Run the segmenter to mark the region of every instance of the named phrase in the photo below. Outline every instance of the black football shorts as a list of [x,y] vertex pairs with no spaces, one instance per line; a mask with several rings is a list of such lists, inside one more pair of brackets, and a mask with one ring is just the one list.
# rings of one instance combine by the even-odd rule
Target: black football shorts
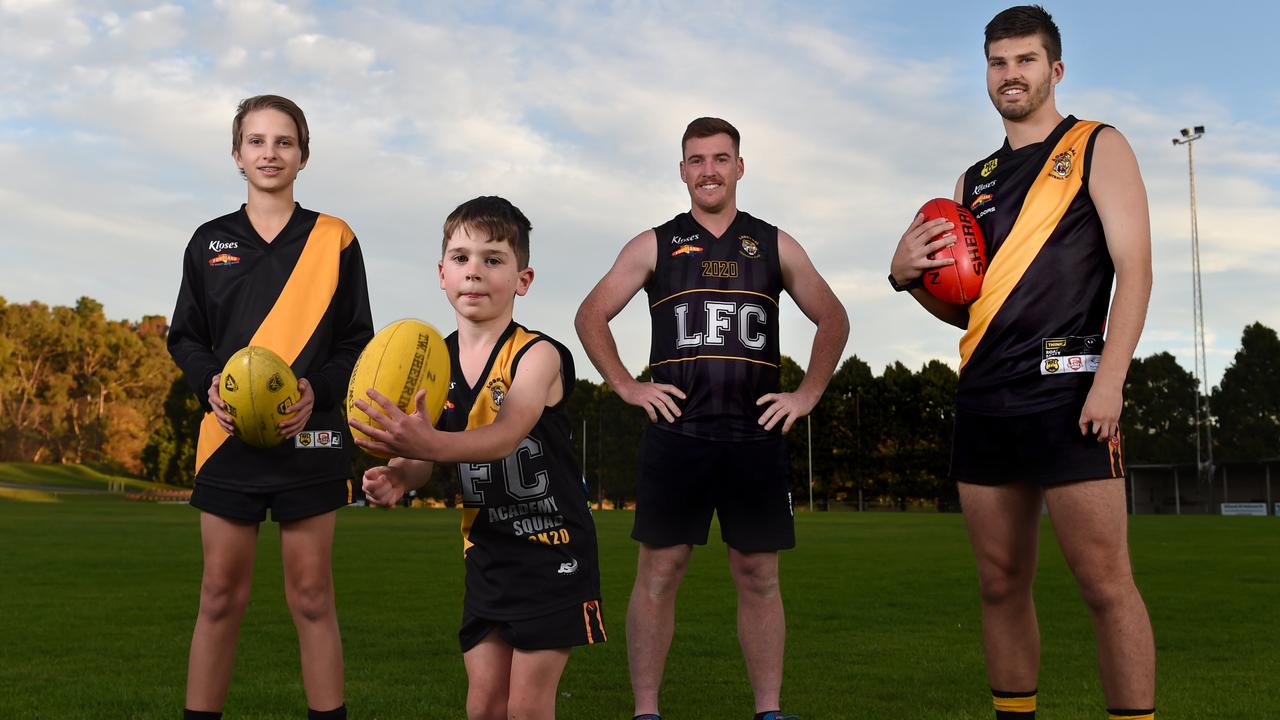
[[1124,477],[1123,444],[1119,433],[1108,441],[1100,442],[1094,434],[1081,435],[1078,422],[1083,404],[1083,399],[1074,403],[1029,414],[1013,416],[988,416],[957,410],[953,437],[950,476],[953,481],[985,485],[1000,485],[1022,482],[1045,486],[1088,480]]
[[785,436],[779,435],[756,441],[711,441],[678,434],[651,425],[646,429],[640,449],[635,521],[632,538],[645,544],[663,547],[685,544],[706,545],[713,513],[718,515],[723,542],[740,552],[770,552],[795,547],[795,538],[790,466]]
[[292,489],[265,493],[255,493],[213,486],[197,482],[189,504],[203,511],[229,519],[247,522],[264,522],[269,507],[272,519],[276,523],[304,519],[332,511],[354,502],[355,492],[351,479],[336,479]]
[[601,643],[607,640],[604,628],[600,601],[596,599],[573,605],[545,615],[526,619],[498,621],[483,618],[472,613],[464,607],[462,622],[459,634],[461,650],[465,653],[476,646],[491,633],[496,631],[504,642],[514,648],[522,650],[538,650],[555,649]]

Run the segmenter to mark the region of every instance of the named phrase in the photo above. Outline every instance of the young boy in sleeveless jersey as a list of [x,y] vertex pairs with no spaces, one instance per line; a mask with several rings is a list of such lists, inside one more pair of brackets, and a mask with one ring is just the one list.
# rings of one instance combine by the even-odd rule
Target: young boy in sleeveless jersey
[[452,362],[451,388],[437,429],[430,424],[423,391],[415,399],[417,411],[407,415],[374,389],[367,392],[373,402],[356,401],[382,429],[352,419],[351,426],[369,435],[360,445],[396,457],[386,465],[367,470],[362,485],[371,505],[390,506],[427,481],[433,462],[457,463],[464,508],[462,530],[466,576],[460,642],[468,678],[467,714],[470,720],[541,719],[554,717],[558,683],[572,647],[606,641],[601,614],[596,538],[586,492],[571,443],[567,401],[575,381],[571,353],[554,339],[513,322],[513,304],[528,291],[535,273],[528,264],[530,223],[517,207],[500,197],[480,197],[462,204],[445,221],[442,259],[438,265],[440,284],[456,314],[457,330],[446,339]]
[[[359,352],[373,335],[362,254],[352,231],[342,220],[302,208],[293,200],[294,181],[309,158],[309,129],[300,107],[284,97],[265,95],[243,100],[233,121],[232,154],[248,185],[248,202],[237,211],[199,226],[186,249],[180,290],[168,338],[169,350],[205,409],[198,442],[192,505],[200,510],[203,567],[199,611],[190,649],[184,718],[188,720],[219,719],[232,672],[240,622],[250,596],[258,530],[269,509],[280,530],[286,597],[298,635],[303,682],[311,720],[344,720],[342,648],[337,621],[331,567],[336,510],[352,501],[349,438],[337,405]],[[291,417],[278,426],[286,441],[269,449],[254,448],[238,439],[220,393],[221,370],[229,356],[247,345],[267,346],[290,364],[298,379],[299,398]]]

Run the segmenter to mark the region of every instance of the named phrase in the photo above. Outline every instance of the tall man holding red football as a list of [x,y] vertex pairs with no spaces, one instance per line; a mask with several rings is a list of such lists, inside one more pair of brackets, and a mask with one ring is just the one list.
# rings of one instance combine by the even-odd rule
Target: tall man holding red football
[[890,284],[909,293],[933,316],[963,329],[951,474],[956,481],[978,568],[986,662],[997,720],[1035,718],[1040,639],[1032,596],[1041,503],[1047,504],[1057,538],[1094,623],[1103,689],[1110,719],[1154,719],[1154,644],[1148,613],[1133,580],[1127,544],[1127,514],[1119,420],[1125,376],[1144,323],[1151,285],[1150,232],[1146,193],[1133,151],[1120,133],[1105,124],[1060,115],[1055,104],[1055,88],[1064,75],[1059,29],[1040,6],[1021,6],[1002,11],[986,27],[987,86],[1008,135],[1003,146],[965,171],[956,184],[955,201],[971,211],[985,239],[987,262],[979,296],[970,305],[950,305],[927,291],[921,279],[926,272],[954,264],[948,250],[957,240],[951,221],[918,214],[901,238],[891,263]]

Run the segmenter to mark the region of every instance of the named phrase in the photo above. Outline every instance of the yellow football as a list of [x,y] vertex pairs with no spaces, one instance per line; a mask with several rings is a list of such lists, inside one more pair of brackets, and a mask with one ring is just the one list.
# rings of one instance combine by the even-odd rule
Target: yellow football
[[285,420],[300,397],[298,381],[289,364],[274,352],[262,346],[248,346],[234,353],[223,368],[219,391],[235,427],[237,436],[247,444],[261,448],[273,447],[284,440],[276,425]]
[[[349,385],[346,402],[348,417],[380,428],[366,413],[355,406],[355,400],[373,401],[367,395],[367,389],[373,388],[388,398],[407,414],[415,412],[414,399],[419,390],[426,390],[425,404],[433,424],[439,419],[449,390],[451,361],[443,338],[433,326],[419,320],[405,319],[394,322],[378,332],[361,353],[354,367]],[[368,438],[365,434],[353,428],[351,432],[357,438]],[[371,453],[385,459],[386,455]]]

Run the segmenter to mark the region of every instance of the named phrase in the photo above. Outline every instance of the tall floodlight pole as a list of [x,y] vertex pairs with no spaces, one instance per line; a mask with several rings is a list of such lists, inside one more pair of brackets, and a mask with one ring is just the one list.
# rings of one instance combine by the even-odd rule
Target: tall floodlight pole
[[[1193,348],[1195,375],[1198,381],[1195,397],[1196,419],[1196,456],[1198,473],[1212,482],[1214,467],[1207,373],[1207,360],[1198,232],[1193,150],[1193,142],[1203,137],[1205,130],[1204,125],[1180,130],[1180,136],[1172,139],[1174,146],[1187,145],[1190,191],[1191,240],[1193,280],[1193,323],[1194,327]],[[1205,452],[1202,461],[1201,442],[1201,429],[1203,425]],[[1203,391],[1204,399],[1202,413],[1200,397]]]

